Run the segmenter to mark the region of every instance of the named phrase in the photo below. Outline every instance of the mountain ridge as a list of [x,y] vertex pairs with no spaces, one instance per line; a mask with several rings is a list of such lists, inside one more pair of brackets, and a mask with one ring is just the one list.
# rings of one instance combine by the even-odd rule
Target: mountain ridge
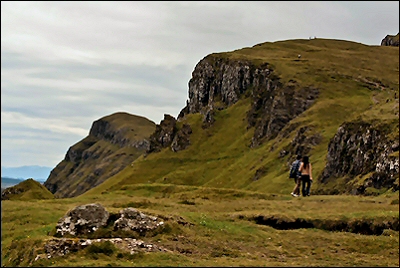
[[155,123],[144,117],[130,114],[125,112],[117,112],[101,118],[93,122],[89,135],[69,148],[63,160],[51,171],[50,175],[43,185],[57,197],[72,197],[83,193],[89,189],[101,183],[118,172],[140,155],[147,149],[148,145],[146,138],[152,133],[155,128]]
[[[320,39],[304,40],[300,39],[261,44],[225,53],[214,53],[205,57],[196,65],[189,83],[189,100],[176,119],[168,114],[155,128],[159,130],[147,137],[149,148],[159,148],[154,150],[148,150],[129,163],[124,163],[119,171],[88,191],[92,194],[119,189],[125,185],[140,183],[170,183],[219,187],[229,186],[248,190],[259,189],[268,192],[289,192],[293,185],[286,180],[289,165],[295,154],[309,154],[314,165],[314,193],[331,193],[378,194],[388,189],[399,190],[395,186],[398,181],[398,147],[391,145],[398,137],[398,73],[398,49],[390,46],[369,46],[345,40]],[[329,143],[344,123],[360,120],[370,125],[373,129],[379,126],[376,119],[391,129],[380,138],[386,141],[382,146],[393,149],[384,151],[383,163],[372,157],[370,166],[359,173],[337,173],[334,178],[327,181],[325,168],[333,165],[328,161],[345,161],[339,152],[339,159],[327,159]],[[367,138],[369,129],[366,133],[349,132],[349,140]],[[390,168],[388,177],[374,168],[379,165]],[[175,147],[172,142],[178,137],[184,146]],[[388,184],[376,184],[371,181],[388,181]],[[364,165],[361,158],[356,165]],[[343,147],[343,152],[354,154]],[[372,143],[372,148],[378,144]]]

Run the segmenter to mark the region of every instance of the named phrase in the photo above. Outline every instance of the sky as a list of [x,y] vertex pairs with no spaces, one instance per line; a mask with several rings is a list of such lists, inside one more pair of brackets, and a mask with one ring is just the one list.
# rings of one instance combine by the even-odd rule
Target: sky
[[167,113],[176,118],[188,99],[188,82],[197,63],[210,53],[233,51],[261,43],[313,37],[353,41],[367,45],[379,46],[385,35],[396,35],[399,31],[399,1],[293,1],[189,1],[162,1],[82,2],[68,1],[1,1],[1,167],[14,167],[34,165],[54,167],[63,160],[68,149],[88,135],[93,122],[105,116],[118,112],[124,112],[145,117],[158,125]]

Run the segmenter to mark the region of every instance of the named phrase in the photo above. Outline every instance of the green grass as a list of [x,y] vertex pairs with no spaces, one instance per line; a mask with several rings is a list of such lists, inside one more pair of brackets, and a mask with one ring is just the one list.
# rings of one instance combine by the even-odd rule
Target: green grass
[[[123,191],[111,192],[100,197],[96,196],[34,201],[25,201],[11,200],[2,202],[2,266],[49,266],[53,267],[70,266],[176,266],[354,266],[399,266],[399,231],[387,230],[385,235],[361,235],[356,233],[331,231],[315,228],[280,230],[267,225],[257,224],[253,218],[260,216],[274,217],[283,221],[301,219],[327,224],[337,221],[349,223],[356,221],[377,222],[392,221],[399,218],[398,201],[398,194],[388,194],[372,197],[349,196],[345,195],[333,196],[311,196],[307,198],[292,198],[287,195],[269,194],[254,191],[214,188],[210,187],[157,184],[138,184],[129,186]],[[60,257],[32,262],[36,255],[43,252],[43,246],[46,240],[51,239],[50,230],[54,228],[58,220],[73,207],[98,201],[110,212],[114,213],[128,206],[136,207],[144,213],[164,218],[168,229],[142,238],[145,242],[158,244],[172,251],[168,253],[146,253],[132,255],[106,244],[102,244]],[[176,218],[182,218],[191,225],[177,224]]]

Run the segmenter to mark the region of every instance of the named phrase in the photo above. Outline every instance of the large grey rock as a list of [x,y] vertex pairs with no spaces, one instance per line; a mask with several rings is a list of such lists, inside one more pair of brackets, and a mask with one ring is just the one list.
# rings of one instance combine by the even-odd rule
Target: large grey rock
[[99,228],[106,225],[109,217],[109,212],[100,204],[85,204],[77,207],[71,210],[63,217],[58,221],[56,228],[56,233],[62,236],[69,234],[75,236],[90,233],[95,231]]
[[114,230],[123,230],[128,231],[130,230],[140,232],[144,232],[155,229],[164,224],[164,221],[158,221],[157,217],[153,216],[149,216],[133,208],[126,208],[120,211],[120,218],[115,221],[114,226]]

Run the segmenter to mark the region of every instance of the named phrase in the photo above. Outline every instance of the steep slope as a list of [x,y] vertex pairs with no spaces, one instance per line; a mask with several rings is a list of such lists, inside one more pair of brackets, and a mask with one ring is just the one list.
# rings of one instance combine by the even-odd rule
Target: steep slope
[[54,197],[52,193],[39,182],[31,178],[23,181],[18,184],[11,187],[5,188],[7,189],[2,190],[1,199],[4,200],[23,200],[46,199],[53,199]]
[[[166,143],[162,150],[139,157],[133,163],[101,185],[89,191],[88,194],[97,194],[105,191],[125,189],[131,184],[142,183],[169,183],[245,189],[276,193],[290,193],[293,186],[292,180],[288,180],[289,163],[293,160],[295,154],[308,154],[314,168],[314,178],[313,191],[323,193],[349,193],[366,194],[372,191],[353,191],[362,185],[366,188],[381,188],[380,192],[389,189],[398,190],[398,147],[395,143],[398,139],[399,48],[387,46],[370,46],[342,40],[313,39],[309,40],[292,40],[261,44],[231,52],[208,55],[196,65],[189,83],[189,99],[179,115],[176,124],[175,134],[185,125],[190,125],[189,147],[181,151],[172,150],[172,143]],[[330,156],[337,143],[348,143],[368,136],[368,130],[386,128],[379,135],[379,140],[371,140],[367,150],[381,155],[383,151],[377,151],[380,145],[391,149],[384,152],[382,157],[366,159],[354,158],[365,169],[344,169],[332,174],[331,169],[340,169],[345,159],[352,159],[356,151],[343,150],[348,155]],[[344,126],[351,125],[353,121],[366,125],[365,132],[355,132],[342,138],[338,137]],[[386,183],[365,183],[377,176]],[[391,171],[385,175],[378,167],[383,164]],[[164,132],[160,132],[158,140],[162,140]]]
[[149,145],[148,138],[155,129],[155,123],[143,117],[120,112],[101,118],[93,123],[88,136],[69,148],[64,160],[59,163],[51,172],[49,177],[43,185],[52,192],[58,198],[77,196],[98,185],[124,168],[145,151]]

